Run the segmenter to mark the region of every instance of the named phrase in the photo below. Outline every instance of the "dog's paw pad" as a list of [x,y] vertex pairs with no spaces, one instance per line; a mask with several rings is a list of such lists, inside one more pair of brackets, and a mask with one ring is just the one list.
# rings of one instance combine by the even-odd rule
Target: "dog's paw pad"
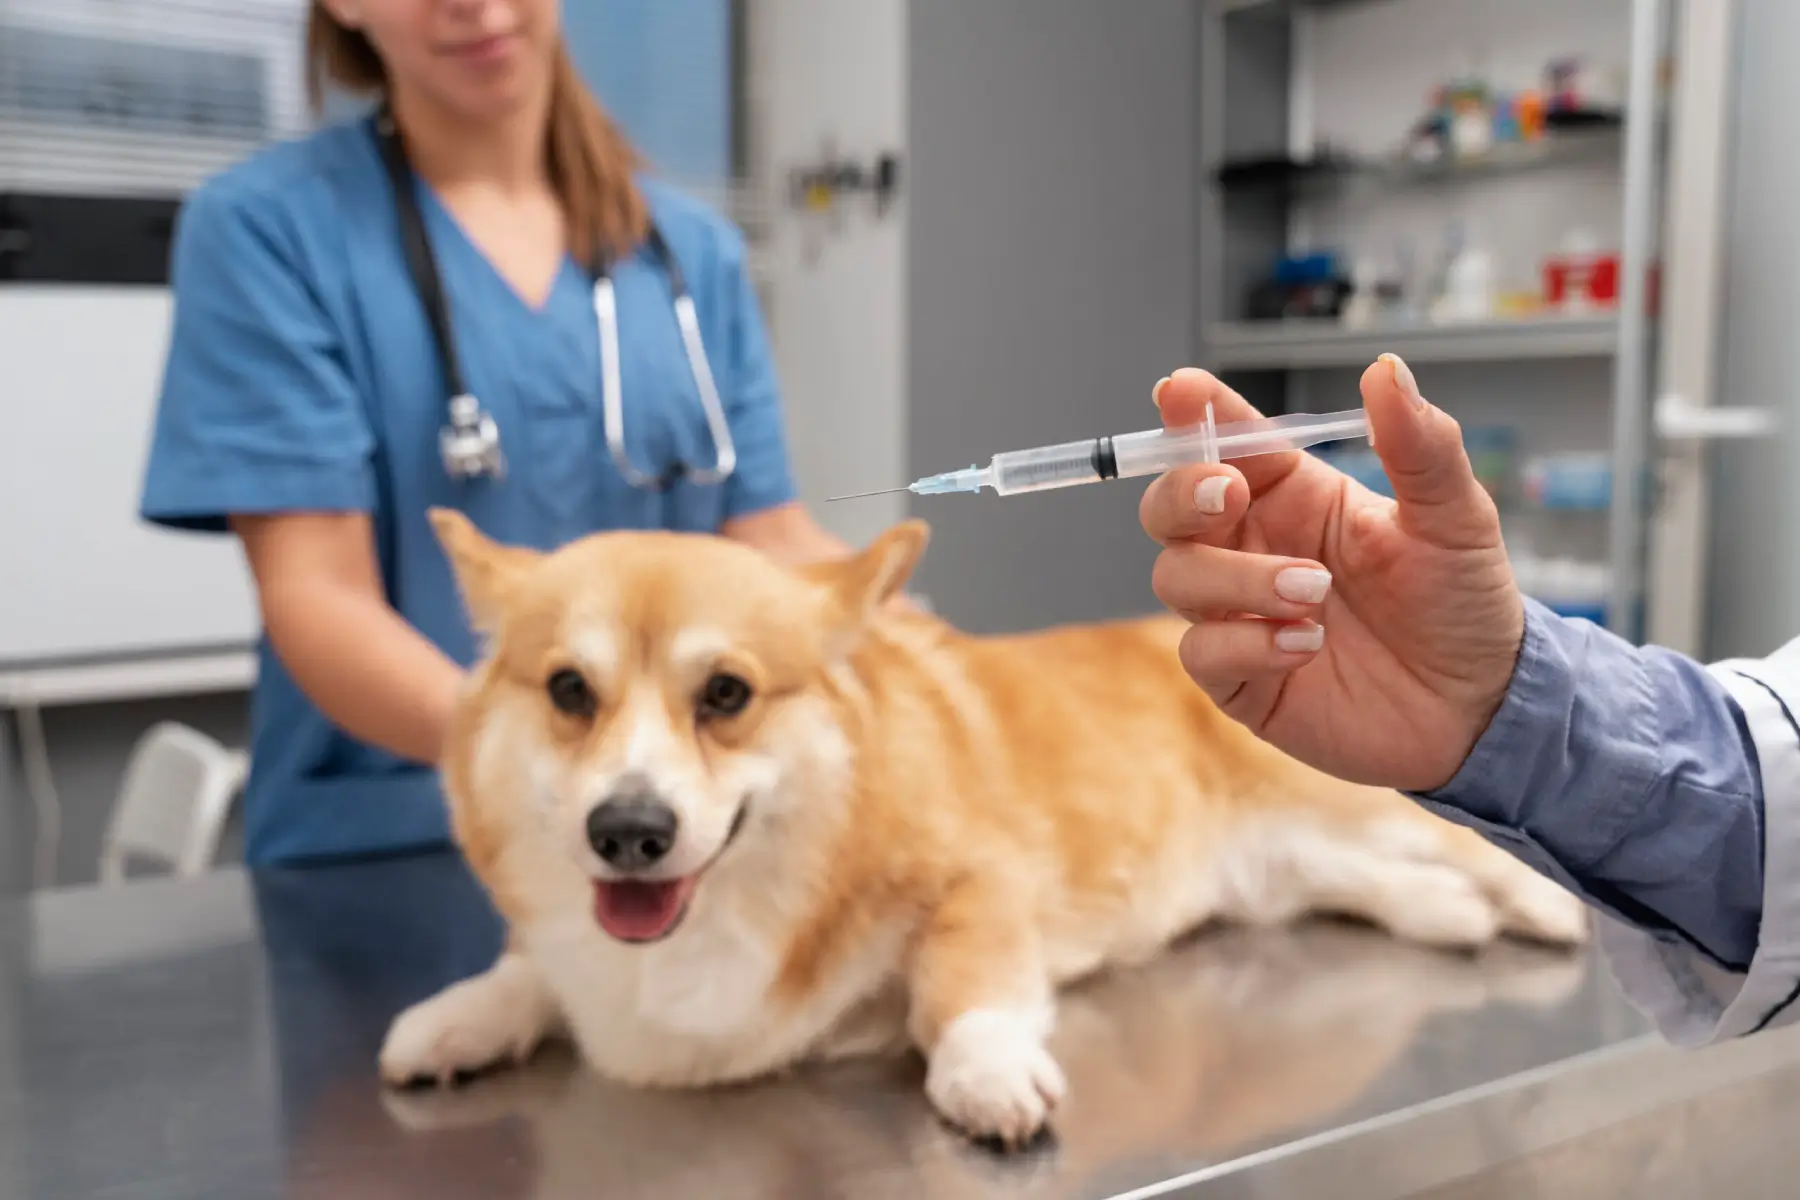
[[1044,1128],[1047,1119],[1066,1094],[1066,1082],[1060,1069],[1041,1041],[1036,1022],[1024,1015],[992,1010],[965,1013],[949,1025],[930,1058],[926,1084],[929,1099],[944,1118],[974,1139],[997,1141],[1010,1149],[1026,1145]]
[[452,988],[401,1013],[390,1028],[379,1056],[381,1078],[393,1086],[407,1086],[425,1083],[447,1086],[457,1085],[500,1063],[520,1060],[529,1048],[532,1033],[509,1016],[492,989],[480,989],[480,979]]

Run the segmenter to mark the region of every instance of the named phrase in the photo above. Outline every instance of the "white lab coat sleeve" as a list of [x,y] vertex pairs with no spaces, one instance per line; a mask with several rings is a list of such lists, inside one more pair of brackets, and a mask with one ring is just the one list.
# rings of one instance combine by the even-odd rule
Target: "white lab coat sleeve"
[[1757,755],[1764,807],[1763,906],[1756,952],[1746,972],[1724,968],[1682,940],[1657,936],[1604,915],[1599,918],[1599,941],[1617,978],[1631,1000],[1651,1017],[1662,1034],[1677,1045],[1696,1046],[1739,1037],[1800,1020],[1800,724],[1800,638],[1764,660],[1728,660],[1708,667],[1741,708]]

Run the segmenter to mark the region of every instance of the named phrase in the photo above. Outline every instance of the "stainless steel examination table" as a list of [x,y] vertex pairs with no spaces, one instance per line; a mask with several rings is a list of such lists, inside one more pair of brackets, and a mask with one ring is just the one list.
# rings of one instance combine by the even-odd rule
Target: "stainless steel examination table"
[[372,1068],[386,1021],[403,1005],[489,962],[500,931],[458,859],[444,854],[298,872],[223,872],[203,880],[45,894],[0,909],[0,1198],[230,1198],[518,1197],[889,1198],[1175,1196],[1232,1197],[1794,1197],[1800,1153],[1800,1032],[1771,1034],[1692,1055],[1658,1045],[1591,955],[1570,957],[1510,944],[1475,959],[1424,951],[1357,927],[1325,923],[1270,935],[1228,930],[1200,937],[1151,966],[1080,988],[1066,998],[1055,1044],[1073,1087],[1054,1142],[1006,1162],[964,1145],[929,1115],[916,1060],[850,1065],[708,1094],[632,1092],[593,1080],[561,1050],[447,1093],[383,1091]]

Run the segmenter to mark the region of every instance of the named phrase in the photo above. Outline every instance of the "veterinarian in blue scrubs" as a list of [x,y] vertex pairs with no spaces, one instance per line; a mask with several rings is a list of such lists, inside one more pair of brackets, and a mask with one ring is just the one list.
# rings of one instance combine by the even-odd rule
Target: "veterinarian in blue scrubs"
[[[630,147],[586,91],[562,44],[557,0],[319,0],[311,9],[307,60],[316,97],[329,84],[374,97],[374,112],[262,151],[195,190],[180,219],[172,260],[175,321],[140,508],[153,523],[241,537],[255,580],[266,630],[253,702],[252,769],[246,796],[246,857],[255,864],[326,860],[441,845],[448,826],[433,764],[474,643],[445,559],[426,520],[429,506],[459,507],[494,538],[544,549],[598,530],[629,528],[723,532],[795,562],[846,553],[795,501],[776,378],[738,232],[702,206],[642,176]],[[433,296],[441,298],[443,337],[434,328]]]

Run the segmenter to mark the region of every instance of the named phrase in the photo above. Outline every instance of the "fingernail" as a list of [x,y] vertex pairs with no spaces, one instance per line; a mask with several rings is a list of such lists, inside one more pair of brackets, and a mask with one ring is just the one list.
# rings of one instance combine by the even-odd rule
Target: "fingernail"
[[1274,641],[1278,649],[1287,653],[1308,653],[1321,650],[1324,639],[1324,629],[1319,624],[1284,627],[1276,632]]
[[1229,478],[1222,476],[1214,476],[1201,481],[1195,488],[1195,501],[1198,511],[1205,515],[1219,515],[1225,511],[1227,495],[1230,483]]
[[1171,381],[1170,377],[1165,376],[1153,387],[1152,394],[1152,398],[1153,402],[1160,411],[1161,407],[1161,401],[1160,396],[1162,391]]
[[1281,598],[1293,603],[1318,604],[1324,599],[1330,588],[1331,576],[1327,571],[1310,568],[1290,568],[1278,572],[1275,583],[1277,593]]
[[1426,405],[1413,374],[1405,362],[1397,354],[1387,353],[1382,356],[1389,364],[1396,384],[1415,409],[1423,409]]

